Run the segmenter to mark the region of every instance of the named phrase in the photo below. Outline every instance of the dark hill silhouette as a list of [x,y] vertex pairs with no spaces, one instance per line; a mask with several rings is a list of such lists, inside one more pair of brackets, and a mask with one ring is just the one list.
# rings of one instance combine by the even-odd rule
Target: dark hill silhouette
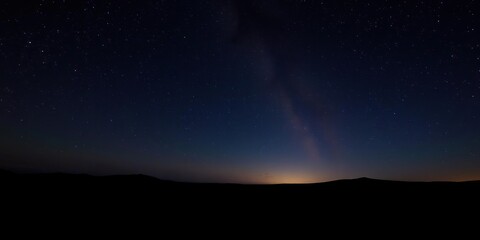
[[199,183],[187,183],[162,180],[146,175],[128,175],[94,176],[83,174],[68,174],[62,173],[40,174],[18,174],[3,170],[0,170],[3,188],[13,192],[21,190],[25,194],[32,192],[44,191],[52,193],[80,193],[84,194],[95,193],[103,195],[133,192],[157,196],[177,190],[177,195],[183,195],[194,194],[200,191],[205,193],[218,194],[223,193],[227,195],[243,194],[248,193],[267,197],[271,194],[276,195],[285,195],[284,197],[289,198],[291,193],[302,194],[298,197],[328,198],[333,196],[324,196],[328,193],[336,193],[356,195],[366,197],[365,193],[387,196],[392,195],[412,194],[416,196],[433,197],[438,194],[442,195],[453,191],[462,195],[469,195],[474,192],[480,190],[480,181],[462,182],[407,182],[383,180],[364,178],[340,180],[322,183],[300,184],[257,185],[239,184]]
[[437,216],[471,214],[478,212],[480,181],[464,182],[407,182],[389,181],[364,178],[312,184],[249,185],[235,184],[215,184],[185,183],[160,180],[146,175],[124,175],[100,177],[87,175],[65,174],[17,174],[6,171],[0,171],[0,186],[3,206],[15,214],[22,212],[30,216],[33,212],[37,216],[49,216],[53,213],[66,217],[105,214],[117,216],[147,215],[154,218],[176,218],[180,216],[188,216],[196,221],[205,221],[205,216],[215,217],[217,221],[240,217],[257,221],[265,221],[287,219],[302,219],[306,216],[326,219],[347,216],[374,216],[378,219],[416,216],[420,214],[431,218]]

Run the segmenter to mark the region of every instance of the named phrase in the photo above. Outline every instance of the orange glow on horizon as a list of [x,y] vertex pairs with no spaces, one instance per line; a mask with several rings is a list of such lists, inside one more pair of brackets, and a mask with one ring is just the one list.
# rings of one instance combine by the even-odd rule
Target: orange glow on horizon
[[272,175],[267,179],[266,183],[269,184],[302,184],[315,183],[324,182],[325,180],[318,176],[312,176],[308,174],[298,173],[278,173],[273,175]]

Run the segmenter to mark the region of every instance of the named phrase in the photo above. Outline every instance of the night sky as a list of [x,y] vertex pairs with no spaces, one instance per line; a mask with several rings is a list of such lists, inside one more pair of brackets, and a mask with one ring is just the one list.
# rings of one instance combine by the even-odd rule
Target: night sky
[[181,181],[254,183],[317,182],[346,178],[367,177],[398,180],[468,180],[480,178],[480,3],[474,0],[420,1],[257,0],[179,1],[128,0],[93,1],[50,0],[37,1],[1,0],[0,5],[0,168],[24,172],[60,172],[96,174],[146,174],[161,178]]

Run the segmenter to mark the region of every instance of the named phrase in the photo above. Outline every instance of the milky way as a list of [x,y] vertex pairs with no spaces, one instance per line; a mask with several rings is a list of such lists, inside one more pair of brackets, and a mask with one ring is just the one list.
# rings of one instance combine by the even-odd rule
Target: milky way
[[26,172],[65,172],[99,174],[143,173],[161,178],[186,181],[259,183],[312,182],[363,176],[399,180],[463,180],[480,178],[480,33],[480,5],[473,1],[435,1],[431,2],[274,0],[186,1],[7,1],[0,4],[0,168]]

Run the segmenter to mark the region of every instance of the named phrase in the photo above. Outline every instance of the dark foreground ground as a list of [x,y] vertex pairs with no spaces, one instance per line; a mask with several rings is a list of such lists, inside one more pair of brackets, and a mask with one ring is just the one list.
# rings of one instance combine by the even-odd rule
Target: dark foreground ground
[[315,184],[293,185],[249,185],[180,183],[160,180],[151,177],[140,175],[97,177],[86,175],[56,174],[18,174],[2,171],[0,175],[1,198],[3,210],[16,217],[20,223],[47,216],[66,221],[71,218],[80,219],[86,217],[94,221],[103,217],[133,220],[144,219],[176,221],[203,224],[213,221],[226,223],[233,221],[261,222],[268,225],[271,221],[289,223],[308,221],[309,223],[326,221],[344,224],[370,222],[365,220],[372,218],[377,222],[387,222],[393,219],[404,221],[429,222],[433,219],[455,222],[471,218],[477,223],[480,204],[480,181],[455,183],[451,182],[401,182],[367,179],[344,180]]

